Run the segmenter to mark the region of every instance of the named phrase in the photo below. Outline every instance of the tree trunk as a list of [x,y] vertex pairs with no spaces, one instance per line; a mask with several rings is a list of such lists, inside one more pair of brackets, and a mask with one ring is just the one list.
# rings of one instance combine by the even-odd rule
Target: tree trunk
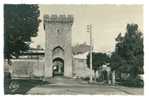
[[118,76],[120,80],[122,80],[121,73],[122,72],[118,72]]
[[115,71],[112,71],[112,85],[115,85]]
[[11,60],[12,59],[8,58],[7,57],[8,61],[7,63],[10,65],[12,64]]
[[96,83],[96,70],[94,70],[95,79],[94,79]]

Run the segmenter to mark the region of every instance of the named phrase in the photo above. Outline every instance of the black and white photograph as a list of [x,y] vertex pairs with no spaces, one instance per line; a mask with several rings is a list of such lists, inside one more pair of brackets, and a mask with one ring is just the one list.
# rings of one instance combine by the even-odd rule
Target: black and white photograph
[[144,4],[118,4],[120,5],[112,4],[75,4],[77,5],[69,4],[3,4],[4,34],[4,50],[3,54],[4,72],[4,95],[76,95],[144,95]]

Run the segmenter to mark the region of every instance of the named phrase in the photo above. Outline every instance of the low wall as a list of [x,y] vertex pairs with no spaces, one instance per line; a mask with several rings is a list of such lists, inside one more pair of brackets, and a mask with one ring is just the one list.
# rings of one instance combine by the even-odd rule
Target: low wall
[[[5,73],[6,71],[11,73],[12,80],[13,79],[29,79],[36,78],[38,79],[44,77],[45,69],[44,70],[45,61],[43,60],[27,59],[15,59],[10,61],[12,61],[12,64],[10,65],[7,64],[7,62],[4,63]],[[84,59],[74,58],[73,61],[73,65],[72,70],[73,76],[85,78],[90,76],[90,70],[87,66],[86,61],[86,59]],[[94,77],[94,72],[92,72],[93,74]]]
[[[72,71],[74,76],[79,77],[85,78],[90,76],[90,70],[87,66],[86,61],[86,59],[73,58],[73,71]],[[94,72],[92,72],[93,74],[94,77]]]
[[17,60],[12,60],[12,64],[10,65],[6,64],[6,62],[4,63],[5,67],[6,68],[8,69],[9,67],[9,71],[11,74],[12,79],[23,79],[30,78],[28,79],[35,78],[40,78],[44,76],[44,60],[40,60],[24,59],[15,59]]

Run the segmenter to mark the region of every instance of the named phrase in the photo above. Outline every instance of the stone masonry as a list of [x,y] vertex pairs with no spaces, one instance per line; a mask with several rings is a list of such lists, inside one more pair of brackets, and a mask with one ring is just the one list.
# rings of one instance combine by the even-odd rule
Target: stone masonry
[[73,16],[71,15],[45,15],[44,18],[44,27],[46,35],[45,52],[45,66],[44,70],[45,72],[44,74],[45,78],[48,78],[53,76],[53,60],[58,58],[63,60],[64,64],[64,76],[68,77],[72,77],[72,48],[71,43],[72,39],[71,34],[71,29],[73,22]]

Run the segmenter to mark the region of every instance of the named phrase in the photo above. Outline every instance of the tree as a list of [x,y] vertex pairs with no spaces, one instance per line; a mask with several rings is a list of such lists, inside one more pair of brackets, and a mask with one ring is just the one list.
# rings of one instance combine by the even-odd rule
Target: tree
[[[103,65],[109,62],[110,58],[109,57],[106,53],[97,53],[93,52],[92,55],[92,66],[94,67],[92,67],[94,71],[95,75],[96,75],[96,71]],[[90,54],[88,54],[87,57],[87,65],[90,69]],[[96,80],[96,76],[95,77]]]
[[38,28],[39,24],[41,20],[39,18],[40,13],[38,5],[31,5],[19,4],[13,5],[8,4],[4,5],[4,55],[5,59],[8,59],[8,62],[13,56],[17,58],[18,58],[20,54],[21,53],[29,49],[29,45],[31,41],[31,37],[33,37],[37,36]]
[[139,74],[143,74],[144,73],[143,68],[143,58],[144,54],[143,49],[143,33],[139,31],[138,30],[138,25],[136,24],[128,24],[126,30],[127,28],[127,30],[124,36],[121,35],[121,32],[116,39],[116,43],[117,41],[115,52],[112,54],[111,59],[111,68],[114,69],[118,70],[122,72],[125,72],[130,73],[131,78],[137,78],[135,77]]

